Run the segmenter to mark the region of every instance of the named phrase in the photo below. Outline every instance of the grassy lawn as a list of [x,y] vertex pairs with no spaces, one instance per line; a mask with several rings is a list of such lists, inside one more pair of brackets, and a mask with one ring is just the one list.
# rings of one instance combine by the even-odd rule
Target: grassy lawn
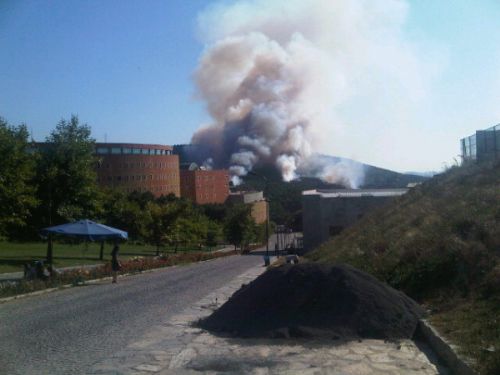
[[[36,260],[44,260],[46,255],[47,246],[46,242],[19,243],[7,242],[0,242],[0,273],[16,272],[23,271],[23,264]],[[74,266],[96,264],[103,263],[99,259],[100,247],[100,243],[88,243],[87,247],[82,243],[69,244],[67,243],[54,243],[53,254],[54,266],[58,268],[70,266]],[[142,245],[130,243],[121,243],[119,257],[123,260],[137,256],[154,256],[156,253],[156,247],[148,245]],[[110,261],[110,253],[112,249],[112,244],[106,243],[104,249],[104,262]],[[198,248],[189,248],[179,247],[177,252],[200,251]],[[161,248],[160,253],[174,253],[174,248]]]

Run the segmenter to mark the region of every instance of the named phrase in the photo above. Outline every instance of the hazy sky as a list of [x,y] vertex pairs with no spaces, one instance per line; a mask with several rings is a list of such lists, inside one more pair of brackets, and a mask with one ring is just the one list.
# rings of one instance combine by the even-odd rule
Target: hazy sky
[[[213,36],[207,36],[207,24],[200,30],[198,16],[214,3],[206,0],[131,1],[127,0],[58,0],[34,1],[0,0],[0,115],[12,124],[26,123],[36,140],[43,140],[60,119],[75,114],[92,127],[94,136],[98,141],[127,142],[172,144],[189,142],[192,132],[211,121],[203,102],[196,98],[192,77],[205,46]],[[347,98],[336,104],[336,116],[343,125],[326,130],[319,151],[351,158],[379,166],[402,171],[439,169],[459,154],[459,138],[500,122],[500,2],[496,0],[416,0],[401,1],[402,11],[396,17],[397,48],[392,48],[379,62],[388,66],[388,75],[369,76],[369,71],[356,77]],[[374,49],[383,53],[387,41],[383,35],[370,39]],[[337,39],[349,41],[349,35],[339,35]]]

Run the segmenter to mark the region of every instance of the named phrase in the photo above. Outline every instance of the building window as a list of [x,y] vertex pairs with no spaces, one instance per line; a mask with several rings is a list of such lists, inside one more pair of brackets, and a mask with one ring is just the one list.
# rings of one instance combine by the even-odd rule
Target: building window
[[148,155],[149,155],[149,149],[141,149],[141,154]]
[[123,154],[132,154],[132,148],[123,148],[122,150]]
[[100,155],[104,155],[109,153],[109,149],[106,147],[98,147],[96,151],[96,153]]
[[121,154],[121,148],[119,147],[112,147],[111,150],[111,154]]

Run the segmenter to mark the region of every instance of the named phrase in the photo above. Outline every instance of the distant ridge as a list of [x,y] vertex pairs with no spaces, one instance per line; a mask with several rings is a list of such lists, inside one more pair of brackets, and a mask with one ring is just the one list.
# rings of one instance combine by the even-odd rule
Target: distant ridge
[[409,172],[404,172],[404,174],[413,175],[415,175],[429,178],[434,176],[440,173],[441,172],[433,171],[427,171],[421,172],[411,171],[407,171]]
[[[279,224],[285,224],[290,226],[296,230],[301,230],[302,226],[302,216],[301,195],[303,190],[320,189],[333,189],[344,188],[340,185],[327,183],[316,177],[311,177],[305,176],[290,182],[284,182],[279,171],[275,168],[271,166],[260,166],[253,169],[254,174],[249,174],[242,178],[242,184],[234,188],[236,190],[264,190],[266,196],[270,201],[270,212],[271,220]],[[427,179],[426,177],[401,173],[365,164],[352,160],[333,156],[323,155],[317,155],[317,157],[324,161],[329,161],[334,164],[347,160],[354,165],[363,168],[365,173],[364,182],[359,186],[362,188],[400,188],[405,187],[410,183],[421,182]],[[313,176],[316,171],[312,170],[308,172]],[[307,174],[307,170],[302,172]]]
[[[351,159],[321,154],[316,154],[314,157],[322,163],[327,164],[332,164],[347,163],[353,167],[364,170],[364,179],[359,188],[400,188],[405,187],[410,183],[417,182],[421,182],[432,176],[432,175],[427,176],[416,173],[401,173],[367,164]],[[308,171],[301,171],[303,175],[310,177],[317,175],[316,170],[312,170]]]

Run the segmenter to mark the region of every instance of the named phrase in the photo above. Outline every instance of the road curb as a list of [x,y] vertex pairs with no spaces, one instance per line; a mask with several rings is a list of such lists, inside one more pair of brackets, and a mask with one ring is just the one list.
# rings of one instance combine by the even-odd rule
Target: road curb
[[[113,276],[108,276],[103,278],[88,280],[81,284],[65,284],[57,287],[44,289],[33,292],[16,295],[8,297],[0,298],[0,304],[8,302],[13,300],[27,298],[50,293],[59,290],[75,287],[83,286],[87,284],[94,284],[99,282],[111,280]],[[151,273],[167,269],[193,264],[213,261],[219,259],[226,257],[216,257],[213,258],[197,262],[183,264],[179,264],[170,266],[150,269],[138,272],[122,274],[118,276],[119,279],[125,277],[134,276],[143,274],[147,273]],[[233,255],[239,255],[238,253]]]
[[466,361],[457,354],[456,347],[450,343],[438,333],[436,329],[425,319],[421,319],[418,324],[415,335],[426,342],[436,354],[452,372],[454,375],[478,375],[469,365]]

